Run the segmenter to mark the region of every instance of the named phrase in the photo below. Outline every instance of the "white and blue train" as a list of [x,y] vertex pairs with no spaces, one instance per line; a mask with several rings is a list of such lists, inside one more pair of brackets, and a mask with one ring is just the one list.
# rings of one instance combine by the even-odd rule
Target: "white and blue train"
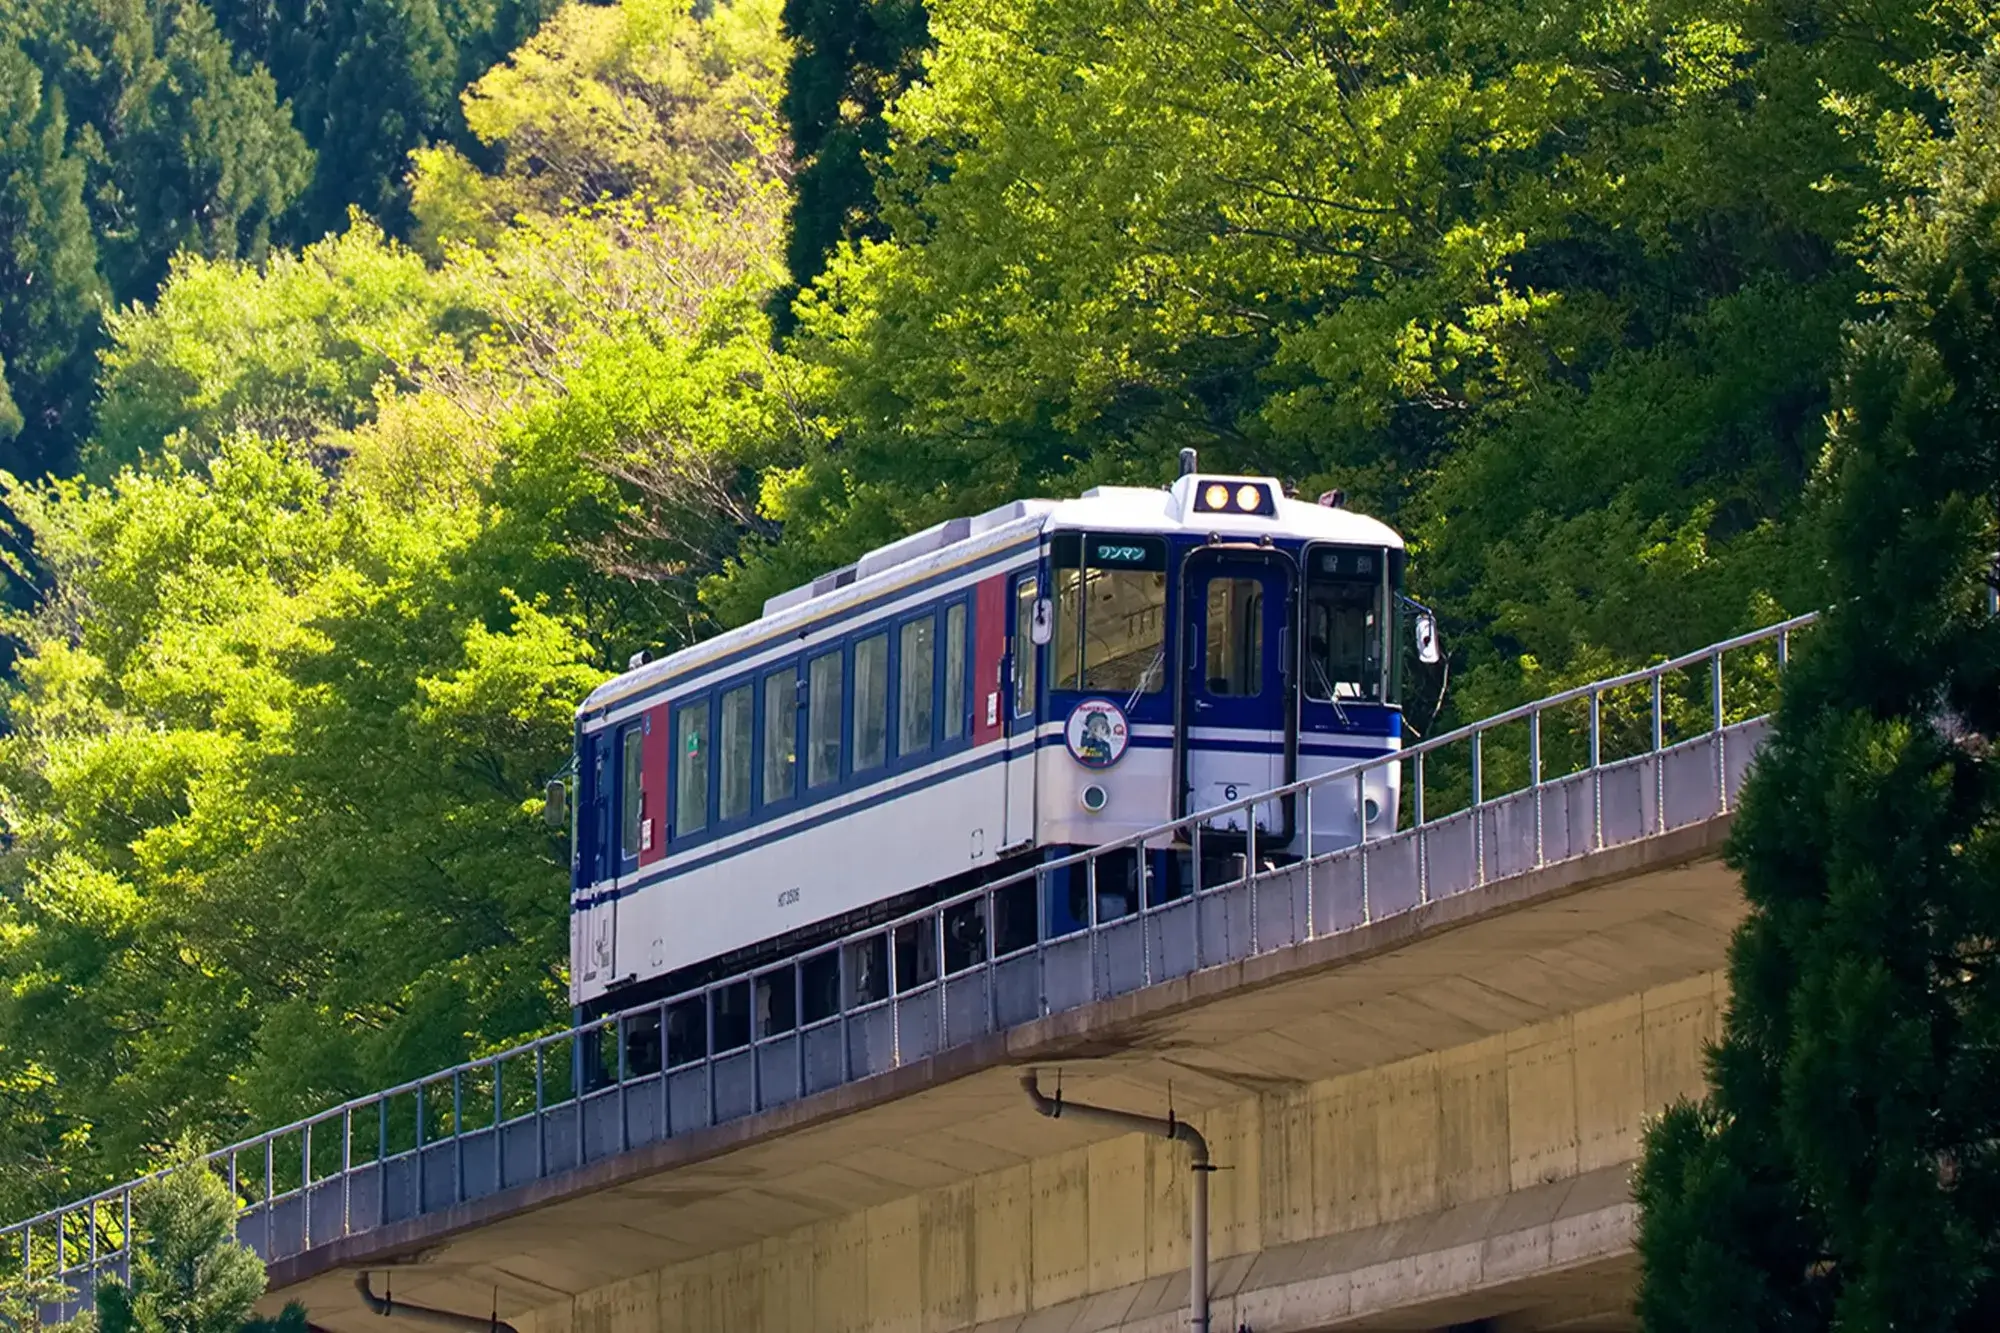
[[[1426,661],[1436,632],[1428,614],[1401,595],[1405,546],[1396,532],[1324,495],[1317,504],[1288,498],[1273,478],[1200,475],[1189,452],[1171,488],[1100,487],[1070,501],[1027,500],[929,528],[768,602],[759,620],[623,674],[595,691],[578,710],[571,944],[571,996],[582,1018],[625,1008],[815,949],[827,940],[1041,861],[1100,844],[1400,747],[1400,624],[1409,618]],[[1305,802],[1283,799],[1256,806],[1258,858],[1282,859],[1393,832],[1399,797],[1393,763],[1341,800],[1328,791],[1310,803],[1312,829],[1299,827]],[[1008,898],[958,946],[1001,952],[1082,926],[1090,909],[1078,883]],[[1188,848],[1168,839],[1098,876],[1099,919],[1186,891]],[[1240,807],[1203,827],[1203,857],[1243,853],[1246,815]],[[810,1015],[834,1001],[831,994],[780,997]]]

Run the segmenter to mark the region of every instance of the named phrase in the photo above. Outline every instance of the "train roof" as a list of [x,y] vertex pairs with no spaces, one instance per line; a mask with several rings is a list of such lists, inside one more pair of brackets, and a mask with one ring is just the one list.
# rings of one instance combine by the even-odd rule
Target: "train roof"
[[[1343,508],[1287,498],[1276,479],[1202,473],[1182,476],[1168,489],[1102,485],[1069,500],[1021,499],[974,516],[948,520],[865,554],[857,561],[767,600],[760,619],[628,671],[599,686],[576,711],[580,719],[603,712],[622,700],[763,642],[802,635],[822,617],[1045,532],[1064,531],[1146,534],[1202,533],[1234,538],[1284,537],[1291,540],[1402,548],[1402,537],[1381,521]],[[1234,488],[1246,483],[1267,488],[1276,512],[1268,515],[1195,512],[1198,489],[1219,484]]]

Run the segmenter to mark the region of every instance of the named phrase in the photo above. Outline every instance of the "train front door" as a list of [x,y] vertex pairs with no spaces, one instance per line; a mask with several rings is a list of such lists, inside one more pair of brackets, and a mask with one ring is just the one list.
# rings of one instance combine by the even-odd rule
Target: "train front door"
[[[1296,750],[1289,662],[1292,571],[1278,558],[1255,552],[1201,550],[1190,555],[1183,584],[1183,686],[1179,725],[1186,814],[1199,813],[1288,783],[1295,778]],[[1271,801],[1254,807],[1259,839],[1273,836],[1272,849],[1290,837],[1288,802]],[[1206,827],[1241,834],[1247,832],[1246,808],[1216,813]]]

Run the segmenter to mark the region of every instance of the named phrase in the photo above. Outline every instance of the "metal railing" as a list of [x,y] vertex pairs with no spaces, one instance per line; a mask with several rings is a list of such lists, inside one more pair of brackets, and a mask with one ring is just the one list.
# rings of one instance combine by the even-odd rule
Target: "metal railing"
[[[1777,676],[1809,614],[1656,665],[1564,691],[1414,745],[1029,868],[781,963],[565,1030],[343,1104],[212,1153],[205,1160],[242,1202],[237,1234],[268,1261],[544,1178],[622,1151],[745,1116],[909,1063],[1015,1025],[1207,968],[1360,926],[1509,876],[1702,821],[1730,809],[1764,730]],[[133,1195],[152,1175],[0,1229],[0,1277],[60,1280],[67,1289],[58,1316],[89,1305],[99,1279],[129,1276]],[[1256,810],[1293,796],[1300,829],[1312,830],[1314,801],[1352,810],[1396,768],[1405,827],[1378,836],[1311,839],[1283,865],[1259,852]],[[1052,893],[1083,904],[1083,927],[1051,938]],[[1219,857],[1217,823],[1247,826]]]

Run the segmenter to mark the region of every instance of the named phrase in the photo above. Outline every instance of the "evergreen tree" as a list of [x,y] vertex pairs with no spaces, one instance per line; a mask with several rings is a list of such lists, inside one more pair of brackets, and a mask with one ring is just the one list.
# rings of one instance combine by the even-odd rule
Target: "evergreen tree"
[[1980,69],[1944,83],[1954,113],[1951,137],[1905,150],[1928,186],[1884,216],[1877,270],[1888,298],[1884,315],[1851,329],[1828,449],[1817,482],[1832,605],[1788,679],[1775,730],[1745,793],[1729,857],[1742,874],[1751,912],[1731,947],[1731,1004],[1702,1105],[1679,1104],[1650,1129],[1635,1192],[1643,1210],[1641,1312],[1651,1333],[1725,1333],[1733,1329],[1972,1330],[2000,1327],[2000,778],[2000,624],[1990,611],[2000,485],[2000,50]]
[[787,257],[792,282],[777,292],[772,309],[782,331],[790,328],[792,299],[821,273],[829,256],[842,241],[882,237],[868,157],[888,149],[887,106],[917,77],[930,42],[927,11],[922,0],[785,0],[783,22],[794,48],[780,110],[790,129],[797,160]]
[[185,247],[208,257],[261,259],[268,246],[272,223],[307,186],[313,157],[290,123],[270,75],[260,67],[241,72],[208,10],[197,0],[167,0],[167,34],[139,124],[121,156],[123,185],[139,241],[119,284],[121,295],[144,298],[164,279],[169,257]]
[[67,121],[60,92],[47,89],[35,66],[17,46],[0,40],[0,466],[16,474],[33,475],[68,466],[89,402],[96,330],[103,296],[96,272],[96,250],[83,202],[83,165],[67,150]]
[[84,193],[101,249],[103,274],[115,304],[150,298],[174,252],[185,245],[209,256],[227,257],[258,252],[272,220],[284,213],[303,190],[312,160],[265,68],[234,53],[201,0],[51,0],[13,21],[17,40],[65,98],[74,130],[75,150],[87,170]]
[[134,1251],[129,1284],[109,1283],[97,1290],[100,1333],[239,1333],[244,1330],[304,1333],[304,1309],[293,1302],[276,1321],[253,1320],[252,1309],[266,1287],[265,1267],[254,1251],[236,1241],[237,1200],[197,1155],[183,1149],[173,1170],[136,1193],[132,1218],[139,1241]]

